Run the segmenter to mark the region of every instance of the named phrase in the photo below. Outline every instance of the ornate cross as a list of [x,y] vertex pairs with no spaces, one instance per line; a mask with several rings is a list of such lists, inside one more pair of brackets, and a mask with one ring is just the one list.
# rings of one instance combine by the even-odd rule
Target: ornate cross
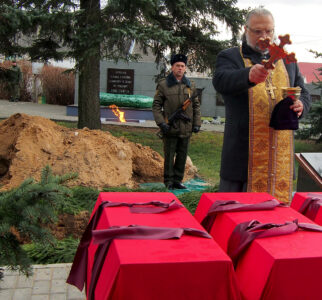
[[272,75],[269,75],[269,77],[265,82],[265,88],[268,94],[272,100],[276,100],[274,89],[275,91],[277,88],[273,86],[271,77],[270,76]]
[[269,49],[270,56],[269,60],[263,60],[263,64],[266,69],[274,69],[274,62],[282,58],[285,58],[285,62],[288,63],[296,62],[297,60],[295,57],[295,53],[293,53],[293,52],[289,54],[283,49],[284,45],[289,44],[291,44],[289,33],[283,36],[278,36],[280,42],[279,46],[274,43],[271,44],[269,38],[263,39],[265,38],[260,38],[257,43],[257,44],[261,50]]

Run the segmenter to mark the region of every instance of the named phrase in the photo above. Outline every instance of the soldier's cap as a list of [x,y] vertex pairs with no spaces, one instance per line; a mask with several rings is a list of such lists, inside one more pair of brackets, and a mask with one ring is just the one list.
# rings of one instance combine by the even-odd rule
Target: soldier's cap
[[183,62],[186,66],[187,62],[187,56],[183,54],[173,54],[171,57],[170,64],[171,62],[171,66],[172,65],[178,62]]

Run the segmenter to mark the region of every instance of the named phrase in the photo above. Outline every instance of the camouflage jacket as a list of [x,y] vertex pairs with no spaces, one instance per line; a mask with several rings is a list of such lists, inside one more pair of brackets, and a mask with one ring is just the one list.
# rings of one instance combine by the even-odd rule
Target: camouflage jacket
[[[155,121],[158,126],[162,123],[167,123],[168,119],[175,111],[181,107],[185,100],[186,100],[196,92],[195,83],[184,76],[180,83],[179,83],[171,72],[166,78],[160,80],[157,86],[152,108]],[[191,136],[193,126],[201,126],[200,102],[197,96],[186,109],[185,113],[192,121],[177,120],[168,133],[167,136],[178,136],[182,138]]]

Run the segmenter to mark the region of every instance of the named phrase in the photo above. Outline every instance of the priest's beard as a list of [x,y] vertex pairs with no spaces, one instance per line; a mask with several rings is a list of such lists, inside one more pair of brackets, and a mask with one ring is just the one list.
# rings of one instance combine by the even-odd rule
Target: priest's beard
[[[248,34],[245,34],[245,37],[247,45],[253,49],[255,51],[262,54],[263,55],[265,55],[269,53],[268,49],[261,50],[258,46],[258,45],[255,44],[255,45],[252,44],[249,39]],[[272,40],[274,41],[275,39],[275,35]]]

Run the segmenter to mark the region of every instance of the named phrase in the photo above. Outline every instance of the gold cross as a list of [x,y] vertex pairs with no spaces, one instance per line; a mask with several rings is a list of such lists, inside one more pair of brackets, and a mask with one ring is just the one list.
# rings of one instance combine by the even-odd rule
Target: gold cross
[[276,99],[275,95],[274,90],[278,89],[274,86],[273,87],[272,80],[272,74],[273,76],[272,72],[270,72],[265,82],[265,88],[268,94],[272,100],[276,100]]
[[266,90],[268,93],[268,94],[272,100],[275,100],[276,99],[275,96],[274,90],[277,88],[275,87],[269,83],[266,85]]

